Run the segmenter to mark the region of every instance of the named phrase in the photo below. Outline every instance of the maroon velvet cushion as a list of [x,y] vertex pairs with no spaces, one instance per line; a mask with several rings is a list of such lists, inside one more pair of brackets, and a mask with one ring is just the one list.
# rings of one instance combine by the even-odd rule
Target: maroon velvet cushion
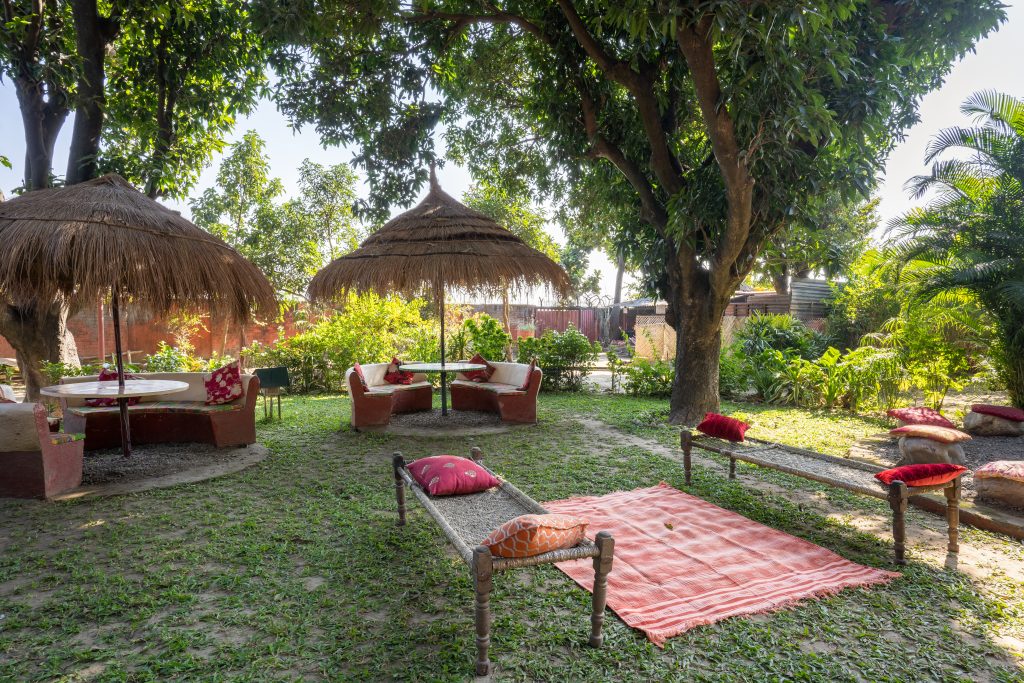
[[[114,398],[90,398],[84,400],[85,406],[96,407],[110,407],[118,405],[118,400]],[[106,368],[102,368],[98,376],[97,381],[114,381],[118,380],[119,375],[117,371]],[[137,405],[140,401],[140,397],[130,397],[127,401],[127,405]],[[140,379],[140,377],[126,372],[125,379]]]
[[356,362],[353,367],[354,372],[358,378],[363,389],[368,389],[368,385],[367,383],[360,364]]
[[416,460],[408,466],[408,470],[417,483],[432,496],[459,495],[480,492],[501,484],[501,482],[473,460],[450,455],[439,455]]
[[973,412],[1002,418],[1007,420],[1020,422],[1024,420],[1024,410],[1008,406],[1000,406],[985,404],[976,404],[971,406]]
[[719,414],[713,413],[706,413],[704,420],[697,427],[698,430],[707,435],[735,442],[743,442],[745,431],[751,426],[739,420]]
[[403,371],[399,369],[401,362],[397,357],[393,357],[385,372],[384,379],[387,383],[398,385],[408,385],[412,383],[413,379],[413,372]]
[[468,362],[472,364],[481,364],[487,366],[481,370],[473,370],[462,373],[467,379],[476,382],[488,382],[496,369],[491,365],[478,353]]
[[889,409],[886,414],[906,425],[927,425],[951,428],[955,428],[955,424],[948,420],[937,411],[931,408],[925,407],[905,407],[907,408]]
[[902,481],[908,486],[937,486],[951,481],[968,469],[964,466],[945,463],[925,463],[923,464],[913,464],[889,469],[875,474],[875,478],[884,484],[888,485],[895,481]]
[[533,373],[536,367],[536,360],[531,360],[527,370],[526,378],[522,385],[518,388],[520,392],[521,391],[528,391],[532,380]]

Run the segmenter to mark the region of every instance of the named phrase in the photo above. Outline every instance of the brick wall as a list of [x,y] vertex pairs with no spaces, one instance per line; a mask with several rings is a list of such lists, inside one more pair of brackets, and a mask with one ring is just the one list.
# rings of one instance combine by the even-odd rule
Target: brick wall
[[[173,337],[165,322],[154,317],[142,309],[128,306],[122,308],[122,347],[125,352],[130,352],[132,361],[139,362],[147,354],[155,352],[161,342],[174,343]],[[211,322],[209,316],[204,316],[202,322],[205,329],[198,331],[191,339],[198,355],[209,357],[215,353],[236,356],[240,347],[240,331],[237,325],[231,325],[226,331],[223,322],[217,321]],[[95,306],[80,311],[69,320],[69,328],[74,336],[80,358],[90,360],[100,357],[98,311]],[[246,328],[244,337],[246,346],[255,340],[265,343],[274,342],[279,336],[279,328],[284,328],[283,335],[291,337],[296,331],[293,311],[287,311],[283,321],[259,322],[249,324]],[[114,349],[114,333],[109,307],[104,307],[103,322],[106,357],[110,357]],[[0,357],[14,357],[14,350],[6,340],[0,335]]]

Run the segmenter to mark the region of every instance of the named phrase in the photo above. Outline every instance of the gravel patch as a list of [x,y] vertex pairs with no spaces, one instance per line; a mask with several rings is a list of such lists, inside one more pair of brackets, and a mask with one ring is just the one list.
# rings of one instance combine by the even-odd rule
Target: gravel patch
[[120,483],[162,476],[214,464],[221,464],[236,458],[248,456],[249,452],[247,448],[219,448],[211,444],[191,443],[147,444],[133,446],[131,457],[125,458],[120,447],[86,452],[83,462],[83,485],[89,486],[112,483]]

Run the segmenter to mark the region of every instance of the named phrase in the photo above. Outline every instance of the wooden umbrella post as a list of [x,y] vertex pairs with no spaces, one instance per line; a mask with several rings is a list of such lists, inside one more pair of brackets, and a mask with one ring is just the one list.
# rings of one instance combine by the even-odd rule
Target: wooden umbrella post
[[115,362],[117,367],[119,392],[118,401],[120,417],[122,444],[124,457],[131,457],[131,447],[130,428],[128,412],[128,398],[123,395],[124,385],[124,372],[122,354],[122,346],[120,322],[119,291],[114,287],[112,294],[111,309],[114,332],[115,348]]

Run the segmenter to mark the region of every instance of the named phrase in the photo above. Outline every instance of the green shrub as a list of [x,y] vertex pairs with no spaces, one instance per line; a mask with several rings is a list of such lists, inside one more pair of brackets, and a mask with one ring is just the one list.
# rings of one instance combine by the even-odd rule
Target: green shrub
[[229,357],[216,356],[206,359],[191,354],[188,348],[177,346],[172,347],[165,342],[160,342],[156,353],[147,355],[144,361],[143,366],[147,372],[206,372],[214,370],[233,360]]
[[546,389],[573,391],[578,391],[582,389],[587,370],[596,360],[601,349],[599,344],[591,342],[571,324],[563,334],[548,329],[541,337],[520,339],[518,347],[518,362],[525,363],[535,359],[544,372],[542,387]]
[[469,348],[465,350],[465,354],[479,354],[488,360],[504,360],[506,356],[506,350],[511,343],[511,337],[503,328],[500,322],[491,316],[483,314],[464,320],[463,325],[466,334]]
[[738,344],[734,344],[721,350],[719,365],[719,392],[721,396],[734,398],[743,396],[747,391],[749,384],[748,370],[741,350]]
[[420,299],[408,302],[393,298],[382,298],[373,294],[351,295],[342,309],[331,317],[318,322],[305,332],[269,345],[256,343],[242,352],[249,367],[288,366],[294,392],[301,393],[318,390],[336,391],[342,386],[344,371],[356,362],[365,363],[385,362],[396,356],[408,361],[439,361],[439,323],[435,320],[426,320],[420,315],[425,302]]
[[[78,366],[59,362],[53,363],[44,360],[40,364],[40,369],[44,379],[48,385],[57,385],[62,377],[72,377],[79,376],[96,375],[103,369],[104,365],[96,364],[85,364]],[[133,372],[138,371],[136,367],[126,363],[125,368],[126,372]]]
[[633,362],[624,370],[624,385],[626,393],[640,397],[667,397],[671,395],[675,372],[674,365],[667,361],[650,361],[640,358],[634,358]]
[[755,314],[747,319],[743,326],[735,334],[740,343],[743,351],[749,357],[753,357],[766,351],[773,350],[785,353],[793,353],[807,360],[813,360],[821,356],[828,346],[828,340],[824,335],[809,328],[800,321],[787,314]]

